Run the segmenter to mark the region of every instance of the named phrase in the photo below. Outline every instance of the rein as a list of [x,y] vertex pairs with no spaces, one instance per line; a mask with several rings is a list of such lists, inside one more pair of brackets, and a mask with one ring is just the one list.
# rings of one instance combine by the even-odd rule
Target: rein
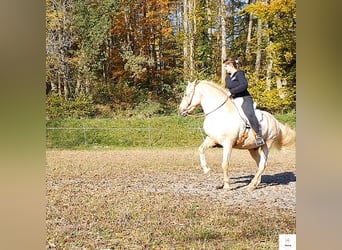
[[227,97],[223,103],[213,110],[203,115],[205,115],[206,116],[214,112],[220,108],[228,101],[229,97],[227,94]]
[[[187,116],[196,117],[203,117],[208,115],[216,111],[221,108],[221,107],[225,105],[225,104],[228,100],[229,99],[229,95],[228,94],[224,102],[217,107],[213,110],[207,113],[205,113],[201,115],[195,115],[187,114]],[[199,82],[197,79],[195,82],[194,89],[191,96],[189,103],[190,104],[191,104],[195,91],[195,89],[197,85]]]

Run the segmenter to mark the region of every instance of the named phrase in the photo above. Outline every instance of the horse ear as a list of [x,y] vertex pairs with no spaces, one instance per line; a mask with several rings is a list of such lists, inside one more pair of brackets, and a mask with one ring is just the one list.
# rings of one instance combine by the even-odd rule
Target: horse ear
[[188,79],[188,85],[192,84],[191,83]]

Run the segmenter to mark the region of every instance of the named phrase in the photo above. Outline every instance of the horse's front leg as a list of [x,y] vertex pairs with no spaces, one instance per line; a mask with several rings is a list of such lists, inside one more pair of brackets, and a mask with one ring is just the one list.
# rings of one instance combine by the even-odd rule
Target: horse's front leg
[[232,149],[232,147],[230,143],[229,143],[223,146],[223,147],[222,170],[223,168],[223,189],[230,189],[229,182],[228,172],[229,166],[229,161]]
[[198,149],[199,150],[200,164],[205,174],[209,172],[210,170],[210,169],[207,165],[207,163],[205,157],[205,150],[212,146],[214,146],[216,143],[211,138],[207,136],[203,142]]
[[223,185],[220,185],[215,188],[219,189],[230,189],[229,182],[228,172],[229,166],[229,161],[232,149],[232,144],[230,143],[225,143],[223,146],[223,153],[222,162],[223,178]]

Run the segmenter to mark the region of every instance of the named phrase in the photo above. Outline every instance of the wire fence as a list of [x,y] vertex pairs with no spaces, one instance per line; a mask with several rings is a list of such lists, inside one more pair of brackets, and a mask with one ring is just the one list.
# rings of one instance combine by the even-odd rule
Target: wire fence
[[46,144],[47,148],[65,148],[100,147],[168,147],[191,146],[198,146],[205,137],[204,130],[200,127],[195,127],[183,129],[157,128],[149,126],[145,127],[94,127],[89,127],[84,126],[80,127],[46,127]]

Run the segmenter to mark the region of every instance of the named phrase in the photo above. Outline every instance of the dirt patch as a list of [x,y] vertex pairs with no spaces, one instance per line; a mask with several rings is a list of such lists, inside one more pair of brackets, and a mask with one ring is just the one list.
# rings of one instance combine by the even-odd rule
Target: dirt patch
[[222,155],[222,149],[210,149],[207,154],[207,161],[211,168],[210,174],[204,174],[199,166],[198,154],[196,149],[176,150],[147,150],[91,151],[47,151],[48,174],[47,185],[51,187],[75,183],[86,183],[104,186],[109,189],[127,191],[131,190],[158,193],[166,193],[197,196],[207,200],[220,202],[232,206],[261,206],[265,208],[276,208],[295,210],[296,202],[296,185],[295,146],[281,151],[275,150],[271,151],[268,166],[263,174],[261,183],[257,189],[252,192],[246,191],[246,186],[253,177],[257,169],[254,162],[247,151],[239,150],[233,150],[229,171],[231,190],[217,190],[216,186],[222,183],[222,171],[220,166]]
[[46,245],[47,249],[228,249],[232,250],[245,249],[276,249],[278,245],[278,235],[286,233],[295,233],[296,222],[295,217],[295,188],[296,183],[295,166],[295,148],[271,152],[269,165],[264,174],[259,188],[252,192],[243,189],[249,182],[257,169],[247,151],[233,150],[230,171],[231,190],[217,190],[215,186],[222,184],[221,157],[221,149],[213,149],[208,152],[207,160],[212,170],[209,174],[205,175],[199,165],[197,149],[175,150],[123,150],[101,151],[47,151],[46,155],[47,167],[46,171],[47,199],[46,210],[47,240]]

